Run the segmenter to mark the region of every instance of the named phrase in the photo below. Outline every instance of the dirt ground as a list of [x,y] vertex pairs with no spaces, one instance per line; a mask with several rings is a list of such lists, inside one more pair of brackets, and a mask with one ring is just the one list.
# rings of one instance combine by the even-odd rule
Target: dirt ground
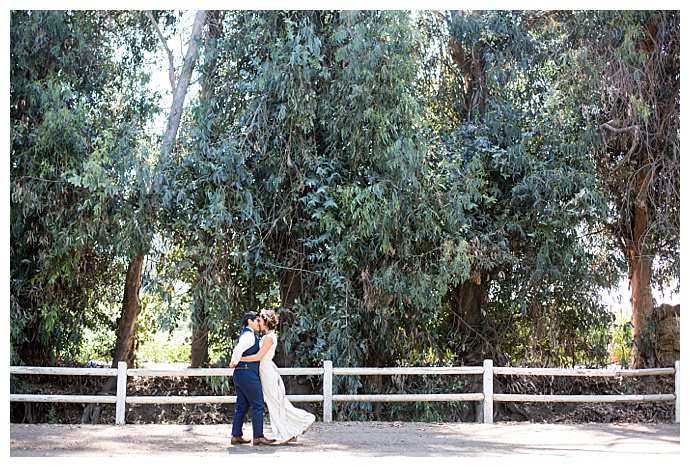
[[[230,425],[210,425],[131,424],[122,426],[108,425],[10,424],[10,457],[159,456],[199,456],[223,458],[238,456],[253,458],[277,457],[289,461],[305,460],[372,457],[402,460],[423,457],[444,458],[471,457],[494,458],[535,456],[586,460],[589,456],[598,459],[644,461],[644,465],[675,465],[680,462],[680,425],[673,423],[647,424],[621,424],[453,423],[352,422],[316,423],[295,443],[279,446],[230,445]],[[251,425],[245,425],[245,436],[251,435]],[[265,434],[270,437],[270,426]]]

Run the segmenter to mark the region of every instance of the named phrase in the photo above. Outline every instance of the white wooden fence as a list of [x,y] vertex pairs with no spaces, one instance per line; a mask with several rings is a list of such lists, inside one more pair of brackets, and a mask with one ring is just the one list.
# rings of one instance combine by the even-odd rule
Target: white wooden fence
[[[283,375],[314,375],[323,377],[323,395],[289,395],[288,399],[293,402],[323,402],[323,422],[332,422],[332,402],[424,402],[469,401],[483,402],[479,421],[493,424],[493,402],[606,402],[660,402],[675,401],[675,422],[680,424],[680,361],[675,361],[675,368],[660,368],[636,370],[493,367],[493,360],[484,360],[484,366],[449,367],[334,368],[331,361],[324,361],[323,367],[313,368],[282,368],[278,371]],[[127,376],[182,377],[231,376],[234,370],[227,368],[209,368],[174,370],[128,369],[125,362],[119,362],[118,368],[78,368],[10,366],[10,374],[23,375],[68,375],[117,376],[117,395],[72,395],[10,394],[10,402],[116,403],[116,424],[125,425],[125,404],[187,404],[210,403],[236,403],[236,396],[127,396]],[[675,375],[675,394],[594,395],[558,395],[493,393],[493,375],[524,375],[598,377],[629,377]],[[429,394],[333,394],[333,376],[358,375],[467,375],[472,374],[483,375],[483,391],[479,393]]]

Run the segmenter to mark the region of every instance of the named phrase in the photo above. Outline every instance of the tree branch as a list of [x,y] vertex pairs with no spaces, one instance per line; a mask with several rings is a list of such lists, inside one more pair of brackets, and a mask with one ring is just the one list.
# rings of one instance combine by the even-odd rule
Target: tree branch
[[155,19],[151,10],[147,10],[146,14],[153,26],[158,35],[165,50],[168,56],[169,68],[169,76],[171,87],[171,91],[174,91],[176,86],[175,80],[174,61],[174,57],[172,52],[168,46],[165,38],[162,33],[156,20]]
[[632,125],[627,127],[621,128],[616,128],[610,124],[614,122],[612,120],[601,125],[600,127],[604,128],[615,133],[620,133],[628,131],[635,130],[636,132],[640,130],[638,125]]
[[192,75],[199,53],[199,47],[203,30],[206,20],[206,11],[200,10],[196,14],[188,47],[179,79],[176,86],[173,89],[173,100],[168,121],[168,125],[164,137],[161,149],[161,160],[165,160],[170,153],[174,144],[181,119],[183,105]]

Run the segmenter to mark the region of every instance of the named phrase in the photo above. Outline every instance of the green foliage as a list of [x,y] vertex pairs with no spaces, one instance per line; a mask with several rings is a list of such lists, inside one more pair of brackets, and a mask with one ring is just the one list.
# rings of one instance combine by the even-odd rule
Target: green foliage
[[[141,295],[144,307],[137,329],[138,360],[186,362],[190,336],[169,347],[153,343],[152,336],[179,329],[209,334],[209,361],[224,366],[238,335],[240,315],[247,309],[281,308],[279,359],[293,366],[319,366],[327,358],[342,366],[474,365],[486,358],[514,365],[601,365],[606,363],[610,316],[598,294],[616,282],[626,262],[609,230],[617,209],[591,150],[601,144],[602,105],[610,95],[582,77],[601,71],[601,62],[591,57],[611,46],[610,57],[634,67],[645,67],[645,55],[635,46],[646,36],[643,21],[660,17],[654,12],[539,12],[253,11],[212,12],[198,69],[200,91],[183,115],[179,141],[168,159],[157,161],[157,143],[145,130],[157,108],[156,97],[146,90],[145,52],[158,45],[144,15],[126,12],[13,12],[11,34],[11,349],[13,362],[53,361],[59,356],[103,357],[113,341],[124,273],[133,251],[148,251]],[[471,418],[471,404],[437,405],[338,404],[338,418],[401,416],[442,421],[448,415]],[[334,378],[337,392],[427,391],[437,380],[383,381],[349,376]],[[652,228],[648,240],[661,248],[668,274],[678,265],[675,230],[664,244],[664,229]],[[652,125],[657,107],[635,93],[625,103],[638,126]],[[178,14],[156,11],[159,22],[174,30]],[[439,391],[462,391],[472,383],[462,379]],[[208,381],[217,392],[227,390],[227,378]],[[651,194],[673,202],[672,189]],[[89,329],[89,345],[81,345],[83,330]],[[626,340],[617,326],[613,342]]]
[[[489,12],[452,15],[440,26],[434,17],[422,17],[429,31],[448,31],[447,56],[434,51],[440,40],[434,36],[427,61],[436,65],[421,81],[420,92],[432,115],[428,123],[439,135],[434,141],[433,175],[449,205],[463,213],[466,220],[463,233],[472,253],[472,281],[459,289],[483,295],[481,308],[476,309],[473,327],[459,326],[454,336],[457,353],[492,355],[494,359],[549,364],[574,364],[583,358],[597,363],[602,344],[590,331],[607,325],[611,318],[598,302],[598,290],[609,286],[620,272],[620,258],[608,253],[605,238],[595,233],[609,214],[588,155],[592,137],[577,113],[559,107],[558,77],[563,73],[551,52],[559,37],[543,20],[540,12]],[[459,313],[472,312],[451,307],[446,324],[452,328]]]
[[623,368],[628,368],[631,361],[631,355],[633,344],[632,329],[632,325],[629,319],[620,315],[612,325],[612,329],[609,346],[609,356],[612,362],[618,363]]
[[112,360],[112,351],[115,345],[116,337],[116,329],[114,325],[115,319],[113,315],[112,321],[105,325],[88,327],[84,330],[81,342],[79,346],[79,352],[75,357],[76,362],[82,362],[97,361],[110,363]]
[[229,378],[225,377],[216,377],[212,376],[204,378],[207,384],[208,384],[214,394],[220,394],[222,395],[227,394],[231,386]]
[[[644,11],[604,12],[581,12],[563,21],[571,39],[580,46],[573,49],[580,53],[567,56],[574,71],[570,98],[584,104],[583,117],[599,130],[600,140],[592,155],[599,178],[614,212],[614,220],[609,226],[612,235],[623,245],[622,250],[633,248],[653,258],[652,280],[660,289],[673,284],[680,275],[680,150],[680,11]],[[634,210],[642,202],[647,218],[644,227],[639,226],[639,213]],[[595,28],[585,28],[582,24],[590,24]],[[633,233],[643,228],[644,233]]]
[[141,362],[158,363],[189,363],[189,342],[178,343],[170,341],[163,341],[160,339],[155,340],[151,337],[141,343],[137,349],[137,360]]
[[[242,32],[242,42],[228,38],[218,43],[219,58],[212,76],[214,116],[226,115],[233,120],[224,123],[228,136],[208,132],[208,139],[227,143],[241,131],[240,145],[225,152],[238,151],[251,178],[244,185],[251,195],[252,218],[240,218],[236,225],[242,235],[233,237],[235,254],[250,261],[244,268],[274,278],[281,291],[281,304],[285,307],[281,329],[287,351],[305,362],[317,362],[331,354],[348,364],[355,364],[380,349],[380,363],[394,359],[374,338],[364,316],[371,314],[385,329],[407,328],[416,332],[441,299],[446,278],[466,274],[470,263],[463,257],[464,242],[441,236],[439,207],[424,191],[423,147],[418,127],[419,111],[408,84],[417,74],[417,38],[407,15],[397,12],[255,12],[231,16],[225,30]],[[290,280],[297,294],[284,293]],[[215,95],[235,97],[217,102]]]
[[[116,286],[123,271],[122,250],[124,237],[117,235],[127,221],[119,209],[128,192],[138,190],[131,183],[131,175],[140,173],[131,158],[141,137],[140,129],[149,117],[152,106],[147,93],[142,92],[137,68],[127,68],[137,63],[120,60],[140,54],[141,35],[116,33],[117,19],[104,12],[47,11],[13,11],[11,17],[11,78],[10,101],[11,138],[10,182],[11,190],[11,240],[12,356],[14,363],[53,364],[59,359],[70,359],[77,355],[83,329],[109,323],[98,305],[116,302],[122,297]],[[132,40],[131,56],[121,46],[126,38]],[[124,18],[128,14],[112,14]]]

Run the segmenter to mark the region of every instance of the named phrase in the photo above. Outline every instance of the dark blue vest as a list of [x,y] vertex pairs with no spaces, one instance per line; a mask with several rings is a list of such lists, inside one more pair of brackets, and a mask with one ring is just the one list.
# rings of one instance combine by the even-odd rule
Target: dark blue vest
[[[254,345],[245,351],[241,356],[247,356],[254,355],[258,353],[260,348],[259,344],[259,340],[250,328],[246,328],[241,332],[240,338],[244,333],[249,332],[253,334],[254,340]],[[257,372],[259,371],[259,366],[260,362],[239,362],[238,367],[245,367],[253,370]]]

